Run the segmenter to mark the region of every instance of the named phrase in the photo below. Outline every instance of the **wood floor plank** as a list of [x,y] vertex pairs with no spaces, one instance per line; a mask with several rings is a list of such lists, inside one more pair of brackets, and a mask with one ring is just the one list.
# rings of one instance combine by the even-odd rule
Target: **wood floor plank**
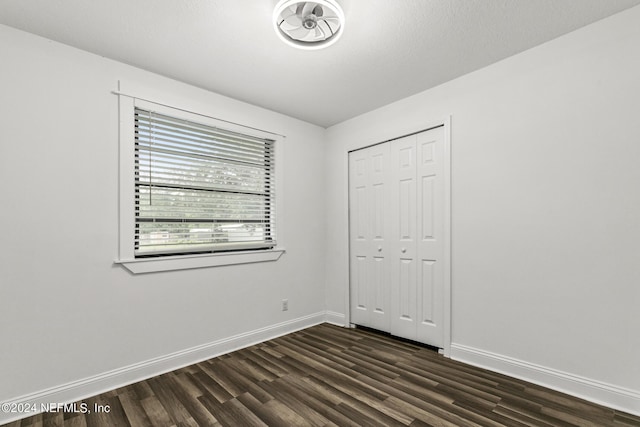
[[166,383],[167,374],[147,380],[155,395],[175,424],[188,424],[190,423],[189,419],[192,418],[188,411],[179,401],[167,382]]
[[383,427],[389,426],[382,420],[377,419],[374,415],[359,411],[358,409],[353,407],[353,406],[341,403],[342,404],[337,405],[336,410],[341,413],[348,418],[355,421],[360,426]]
[[259,349],[254,350],[249,352],[246,357],[248,360],[259,366],[270,374],[275,378],[280,377],[289,373],[289,371],[276,361],[272,359],[269,355],[265,355],[263,351]]
[[219,402],[223,402],[228,400],[234,397],[208,374],[204,369],[202,371],[194,373],[192,377],[195,383],[203,390],[203,394],[207,393],[206,394],[213,397]]
[[260,381],[257,377],[252,377],[250,374],[243,370],[243,366],[237,361],[230,359],[221,362],[220,368],[224,368],[224,372],[225,378],[233,383],[235,388],[240,391],[235,395],[237,396],[249,392],[255,397],[263,403],[273,399],[273,398],[256,384]]
[[237,381],[231,368],[225,363],[225,358],[208,363],[203,363],[203,368],[215,382],[219,384],[227,393],[233,397],[236,397],[246,391],[243,387],[243,385]]
[[259,427],[268,426],[255,414],[235,398],[221,404],[205,395],[199,398],[199,399],[211,413],[215,415],[219,420],[221,425],[230,427],[241,426],[252,426]]
[[355,420],[351,420],[336,410],[335,408],[342,400],[336,396],[324,394],[325,390],[321,390],[314,387],[314,385],[309,383],[307,379],[296,376],[292,376],[287,379],[294,390],[295,397],[307,407],[337,425],[342,426],[358,426]]
[[118,396],[124,411],[131,425],[143,427],[152,427],[153,425],[145,411],[140,400],[138,400],[134,390],[129,391],[125,389],[120,392]]
[[319,412],[305,403],[300,397],[297,389],[290,383],[289,378],[286,376],[272,382],[266,381],[262,381],[258,384],[274,397],[273,401],[281,402],[291,410],[299,414],[304,419],[314,426],[325,426],[330,420],[325,417]]
[[168,413],[160,402],[154,394],[141,400],[141,405],[151,422],[154,427],[169,427],[177,425],[171,418]]
[[63,426],[64,422],[64,417],[62,412],[48,412],[43,415],[42,422],[43,427],[59,427]]
[[541,424],[546,423],[554,425],[554,427],[570,427],[573,425],[566,422],[542,413],[543,405],[536,402],[529,401],[518,396],[507,396],[498,404],[497,409],[504,408],[512,413],[518,413],[524,416],[532,418],[541,421]]
[[391,395],[386,402],[401,402],[408,407],[411,407],[419,409],[435,416],[439,419],[454,423],[460,426],[472,426],[477,425],[469,420],[477,420],[484,421],[486,426],[495,424],[481,416],[465,409],[465,408],[455,406],[454,401],[449,402],[443,402],[441,398],[435,399],[423,396],[418,397],[409,390],[405,391],[400,387],[393,387],[392,385],[378,384],[376,385]]
[[336,363],[332,358],[328,358],[320,352],[316,351],[316,352],[308,350],[302,343],[292,342],[289,340],[281,339],[281,346],[278,348],[280,352],[289,357],[301,361],[305,365],[307,369],[312,369],[320,372],[325,371],[334,375],[342,377],[352,377],[356,374],[344,363]]
[[23,419],[21,423],[21,426],[26,427],[42,427],[44,423],[44,413],[40,413],[33,416]]
[[341,396],[342,401],[340,405],[346,405],[353,408],[357,411],[370,417],[384,421],[388,426],[397,425],[408,425],[412,420],[404,414],[396,410],[385,405],[384,401],[389,397],[385,392],[377,396],[372,396],[367,390],[360,387],[353,388],[341,383],[325,379],[325,386],[330,388],[333,393]]
[[442,394],[432,386],[425,386],[420,383],[413,382],[401,377],[388,384],[389,386],[426,401],[431,401],[435,403],[439,402],[445,405],[453,404],[454,400],[453,398]]
[[424,408],[407,402],[407,401],[391,396],[384,402],[389,406],[410,416],[415,418],[411,425],[415,425],[415,420],[419,420],[423,424],[440,427],[475,427],[476,425],[463,419],[457,419],[451,420],[451,417],[444,418],[435,413],[428,408]]
[[389,381],[399,377],[402,373],[402,370],[394,365],[387,364],[366,355],[360,355],[346,350],[338,353],[343,358],[353,364],[351,369],[361,373],[373,376],[377,376],[380,381]]
[[155,396],[149,385],[147,381],[142,381],[137,383],[132,384],[126,387],[126,390],[133,391],[138,400],[142,400],[148,397]]
[[311,419],[302,416],[280,401],[275,399],[263,404],[256,399],[249,393],[245,393],[237,398],[241,402],[264,422],[268,425],[273,426],[300,426],[309,427],[323,425],[324,423],[318,424]]
[[168,386],[170,387],[176,397],[191,416],[196,421],[199,426],[207,426],[211,427],[218,424],[218,420],[202,404],[198,399],[203,394],[189,381],[188,376],[184,375],[175,375],[167,377]]
[[287,426],[405,426],[474,427],[478,426],[541,427],[597,426],[640,427],[640,418],[500,374],[451,360],[424,346],[367,330],[343,328],[322,324],[107,392],[81,401],[93,409],[94,404],[109,406],[109,411],[88,414],[61,411],[38,414],[9,424],[4,427],[106,427],[116,426],[149,427],[229,426],[234,427]]
[[636,417],[628,414],[618,412],[614,414],[614,424],[617,426],[627,426],[640,427],[640,417]]
[[542,414],[523,414],[517,411],[498,405],[493,411],[509,419],[513,419],[531,427],[560,427],[562,426],[567,427],[571,425],[562,423],[562,425],[558,424],[557,420],[546,417]]
[[278,377],[289,374],[293,374],[303,376],[305,371],[286,364],[282,355],[278,357],[273,357],[273,355],[263,350],[258,349],[252,352],[250,359],[262,366],[274,375]]
[[64,425],[70,427],[87,427],[86,418],[83,416],[79,416],[77,417],[73,417],[68,420],[70,421],[65,421]]
[[281,376],[276,374],[272,372],[261,364],[257,363],[254,359],[250,353],[247,357],[241,360],[241,365],[240,369],[244,369],[248,372],[251,372],[253,378],[255,378],[255,381],[260,381],[264,380],[269,381],[274,380]]

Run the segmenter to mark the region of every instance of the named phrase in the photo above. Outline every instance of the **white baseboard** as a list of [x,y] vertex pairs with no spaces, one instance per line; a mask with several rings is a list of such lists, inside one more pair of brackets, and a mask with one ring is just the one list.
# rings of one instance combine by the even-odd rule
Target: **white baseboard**
[[[329,316],[332,320],[336,317],[323,311],[317,313],[262,328],[152,359],[65,384],[18,397],[2,403],[11,406],[23,408],[26,403],[29,407],[38,409],[49,404],[56,403],[65,404],[74,402],[168,372],[240,349],[325,322]],[[1,410],[0,415],[0,425],[33,415],[42,411],[38,410],[25,413],[14,413]]]
[[343,327],[347,326],[347,322],[345,314],[331,311],[326,311],[325,318],[325,322],[328,323],[339,326]]
[[451,348],[451,358],[465,363],[487,369],[565,393],[602,405],[640,416],[640,392],[609,384],[512,358],[482,350],[458,344],[452,343]]

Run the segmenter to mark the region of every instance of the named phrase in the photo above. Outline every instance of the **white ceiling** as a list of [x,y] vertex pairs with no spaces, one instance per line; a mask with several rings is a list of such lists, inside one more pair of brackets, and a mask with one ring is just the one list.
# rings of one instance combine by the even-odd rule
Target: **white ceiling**
[[640,4],[640,0],[338,0],[345,10],[346,22],[344,36],[334,45],[320,51],[302,51],[284,44],[275,34],[270,20],[276,0],[0,0],[0,23],[23,30],[225,95],[326,127],[458,77],[630,7]]

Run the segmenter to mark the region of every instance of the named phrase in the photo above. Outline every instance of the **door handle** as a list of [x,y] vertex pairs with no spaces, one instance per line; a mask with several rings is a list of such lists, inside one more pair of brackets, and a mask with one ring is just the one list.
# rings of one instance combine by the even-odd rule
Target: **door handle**
[[377,252],[381,252],[382,250],[382,246],[378,246],[377,250],[379,251]]
[[401,250],[402,253],[406,253],[406,248],[403,247]]

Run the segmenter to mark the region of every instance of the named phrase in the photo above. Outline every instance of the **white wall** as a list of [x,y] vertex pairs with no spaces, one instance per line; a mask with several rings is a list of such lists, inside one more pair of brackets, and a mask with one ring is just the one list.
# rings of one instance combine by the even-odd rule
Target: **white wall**
[[[311,321],[320,321],[324,313],[324,251],[324,240],[323,187],[324,129],[0,25],[0,81],[4,82],[0,101],[0,221],[3,225],[0,234],[0,402],[62,386],[180,351],[284,324],[265,333],[282,333]],[[110,93],[117,88],[118,79],[146,95],[181,107],[190,106],[205,114],[286,135],[283,157],[284,206],[278,206],[278,213],[284,216],[282,234],[287,252],[276,262],[149,274],[135,276],[113,262],[118,253],[118,97]],[[281,299],[289,298],[289,311],[281,312]],[[90,384],[77,393],[92,389]]]
[[327,131],[327,309],[346,314],[348,281],[347,151],[423,128],[425,123],[452,115],[452,356],[523,377],[640,414],[640,48],[640,6],[458,79],[332,127]]

